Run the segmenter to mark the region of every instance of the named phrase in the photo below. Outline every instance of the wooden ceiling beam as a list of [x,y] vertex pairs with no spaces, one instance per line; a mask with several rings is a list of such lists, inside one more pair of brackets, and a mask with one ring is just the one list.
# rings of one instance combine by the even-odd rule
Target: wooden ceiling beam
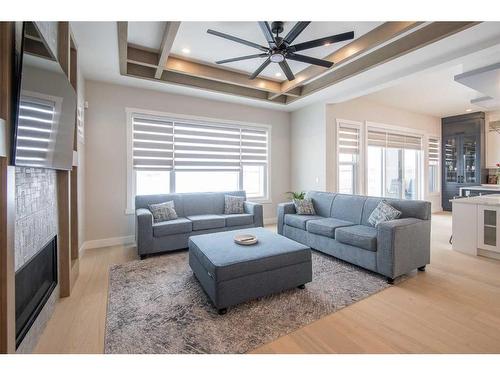
[[[178,72],[168,71],[164,71],[160,80],[155,78],[156,68],[129,62],[127,69],[129,76],[172,84],[182,86],[202,89],[204,90],[239,96],[267,101],[267,95],[269,94],[264,91],[223,82],[215,81],[199,77],[187,75]],[[286,102],[286,97],[284,96],[274,101],[283,104]]]
[[181,22],[166,22],[165,29],[161,44],[159,49],[160,53],[158,64],[155,74],[155,78],[157,79],[161,78],[163,71],[176,36]]
[[[405,32],[422,24],[422,22],[386,22],[365,34],[355,39],[351,42],[343,47],[328,55],[324,59],[335,63],[331,69],[333,69],[341,63],[345,63],[359,55],[392,39]],[[281,85],[281,94],[284,94],[319,77],[329,71],[324,68],[312,65],[295,74],[296,79],[292,81],[284,81]]]
[[[169,56],[164,66],[164,70],[207,79],[214,81],[221,82],[254,89],[266,92],[278,93],[280,89],[280,82],[270,80],[262,78],[257,78],[253,80],[249,79],[247,74],[232,71],[214,66],[204,64],[174,56]],[[142,48],[132,44],[128,44],[128,55],[127,62],[138,65],[154,68],[158,68],[159,54],[151,50]],[[290,95],[295,97],[299,94],[299,90],[290,91]],[[155,70],[155,78],[157,76]]]
[[119,53],[119,58],[120,74],[126,75],[127,71],[127,56],[128,34],[128,22],[124,21],[119,21],[121,22],[117,22],[118,43]]
[[[477,24],[480,22],[434,22],[426,26],[388,44],[380,48],[334,70],[325,75],[302,86],[302,96],[309,95],[322,89],[347,79],[406,54],[424,47],[432,43],[464,30]],[[287,103],[293,102],[297,98],[291,98]]]

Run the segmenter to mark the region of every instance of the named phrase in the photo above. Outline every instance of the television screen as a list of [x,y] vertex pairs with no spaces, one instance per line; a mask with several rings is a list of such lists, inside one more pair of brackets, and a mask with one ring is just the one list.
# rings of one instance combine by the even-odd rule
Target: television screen
[[76,116],[76,93],[57,60],[34,23],[24,22],[18,62],[17,93],[17,101],[15,105],[15,123],[13,137],[13,150],[12,159],[16,166],[24,166],[68,170],[72,169],[73,155],[73,146]]

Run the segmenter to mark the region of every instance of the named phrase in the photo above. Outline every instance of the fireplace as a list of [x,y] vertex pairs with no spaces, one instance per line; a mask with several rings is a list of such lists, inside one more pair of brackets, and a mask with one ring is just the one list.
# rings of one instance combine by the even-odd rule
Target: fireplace
[[54,236],[50,241],[16,272],[15,277],[16,337],[16,348],[17,348],[35,321],[57,284],[57,236]]

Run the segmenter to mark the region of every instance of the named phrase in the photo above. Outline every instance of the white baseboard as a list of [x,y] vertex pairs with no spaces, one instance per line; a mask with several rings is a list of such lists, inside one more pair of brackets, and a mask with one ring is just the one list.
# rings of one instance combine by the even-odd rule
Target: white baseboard
[[264,225],[269,225],[278,223],[277,222],[277,217],[272,217],[274,218],[264,218],[263,223],[264,221]]
[[124,245],[133,245],[135,242],[135,236],[131,235],[132,236],[117,237],[101,239],[95,240],[85,241],[79,251],[83,251],[89,249],[101,248],[106,247]]

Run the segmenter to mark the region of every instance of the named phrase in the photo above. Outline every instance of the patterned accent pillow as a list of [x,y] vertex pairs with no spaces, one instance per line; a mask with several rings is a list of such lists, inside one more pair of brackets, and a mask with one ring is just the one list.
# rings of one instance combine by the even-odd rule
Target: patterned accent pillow
[[296,199],[293,200],[297,214],[302,215],[316,215],[313,204],[311,199],[307,198],[305,198],[300,200]]
[[149,208],[153,215],[154,222],[156,223],[166,221],[173,220],[178,218],[174,205],[174,201],[168,201],[162,203],[149,205]]
[[225,201],[224,214],[243,214],[244,212],[244,207],[245,197],[237,196],[225,195]]
[[379,223],[396,219],[401,216],[402,212],[396,209],[389,204],[385,200],[380,201],[376,208],[372,212],[368,219],[368,221],[372,226],[376,227]]

